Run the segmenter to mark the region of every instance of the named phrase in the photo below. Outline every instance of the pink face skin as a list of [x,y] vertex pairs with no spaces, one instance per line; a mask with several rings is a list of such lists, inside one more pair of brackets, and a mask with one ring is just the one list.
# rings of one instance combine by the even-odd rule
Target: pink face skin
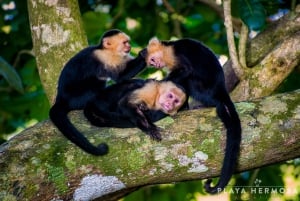
[[123,49],[125,53],[129,53],[131,49],[131,44],[130,46],[129,40],[124,40],[123,43],[123,47],[124,45]]
[[168,114],[176,112],[179,107],[180,107],[181,103],[181,101],[176,94],[171,91],[168,91],[161,95],[158,100],[159,105],[162,107],[163,112],[168,113]]
[[163,59],[163,52],[161,51],[156,51],[155,53],[151,53],[148,55],[147,62],[148,64],[155,67],[156,68],[162,68],[166,66],[166,65]]

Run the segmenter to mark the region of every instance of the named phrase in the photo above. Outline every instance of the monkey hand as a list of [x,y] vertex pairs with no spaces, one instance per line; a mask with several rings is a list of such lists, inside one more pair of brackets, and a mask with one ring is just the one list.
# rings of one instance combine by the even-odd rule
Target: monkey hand
[[139,104],[138,105],[138,110],[142,111],[140,112],[148,111],[148,108],[144,102],[143,102]]
[[143,57],[144,58],[146,58],[147,54],[147,48],[142,49],[139,53],[139,55]]
[[150,135],[151,139],[158,141],[161,141],[162,139],[160,132],[160,130],[161,129],[157,128],[155,129],[154,129],[150,131],[149,132],[148,134]]

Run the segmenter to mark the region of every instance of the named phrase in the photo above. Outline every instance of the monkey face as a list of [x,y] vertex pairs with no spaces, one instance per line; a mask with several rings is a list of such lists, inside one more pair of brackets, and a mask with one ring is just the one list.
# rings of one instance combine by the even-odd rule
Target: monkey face
[[186,99],[186,97],[184,93],[177,88],[173,88],[165,91],[161,94],[160,95],[158,99],[158,103],[160,106],[162,111],[167,114],[172,115],[176,114],[178,110],[183,104]]
[[120,35],[119,33],[118,39],[117,37],[115,42],[117,47],[117,48],[119,52],[123,52],[124,55],[126,55],[130,52],[131,48],[129,35],[128,37],[126,34],[122,33]]
[[106,38],[103,39],[103,42],[105,49],[108,49],[113,51],[122,55],[127,55],[130,51],[131,50],[130,39],[127,35],[123,33],[122,33],[117,34],[117,35]]
[[163,59],[162,60],[163,56],[163,52],[162,51],[159,51],[155,52],[149,52],[147,58],[147,64],[151,66],[153,66],[157,68],[161,68],[165,67],[166,64],[165,63]]
[[152,38],[149,42],[147,48],[147,54],[146,59],[147,65],[149,65],[159,69],[165,67],[166,67],[169,69],[173,68],[176,64],[177,63],[177,59],[174,53],[174,49],[172,45],[167,46],[162,43],[156,38]]
[[148,65],[153,66],[157,68],[163,68],[165,65],[165,63],[163,59],[164,54],[163,53],[163,48],[160,42],[157,38],[152,38],[149,42],[147,48],[147,54],[146,61]]

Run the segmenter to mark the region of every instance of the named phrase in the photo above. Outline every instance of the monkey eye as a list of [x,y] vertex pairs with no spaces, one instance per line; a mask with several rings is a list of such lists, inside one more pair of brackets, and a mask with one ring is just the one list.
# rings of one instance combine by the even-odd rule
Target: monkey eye
[[176,98],[174,101],[175,104],[178,104],[179,102],[178,98],[177,100]]
[[174,98],[173,97],[173,95],[172,94],[168,94],[167,98],[168,97],[170,99]]

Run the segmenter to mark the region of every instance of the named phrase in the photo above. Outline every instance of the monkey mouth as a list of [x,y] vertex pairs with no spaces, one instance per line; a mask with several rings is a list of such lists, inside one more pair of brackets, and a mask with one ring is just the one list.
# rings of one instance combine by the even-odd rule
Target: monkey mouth
[[167,104],[162,104],[162,108],[166,111],[165,112],[169,113],[172,109],[171,105]]
[[164,67],[165,66],[161,64],[163,63],[152,61],[154,60],[150,60],[149,62],[148,60],[148,65],[149,65],[155,68],[160,69]]
[[159,63],[153,64],[150,63],[150,65],[157,69],[162,69],[164,66]]
[[156,67],[154,68],[161,69],[165,66],[159,65],[158,66],[154,66]]

